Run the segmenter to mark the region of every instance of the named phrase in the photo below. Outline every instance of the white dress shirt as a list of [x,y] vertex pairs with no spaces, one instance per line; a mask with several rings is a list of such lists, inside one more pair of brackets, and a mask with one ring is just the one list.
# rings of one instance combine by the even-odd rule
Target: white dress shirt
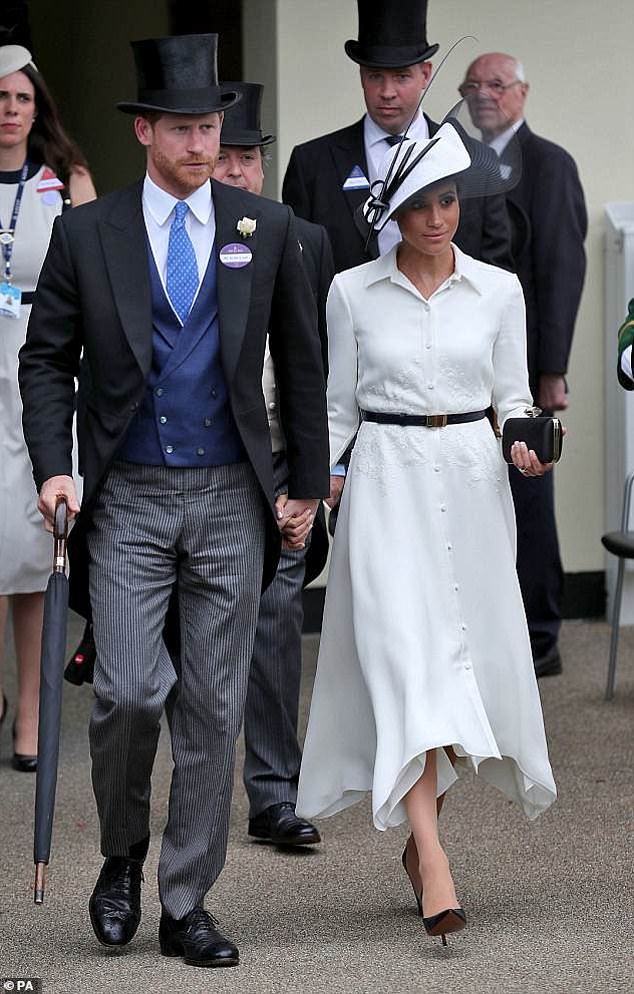
[[513,136],[517,132],[524,122],[523,118],[516,122],[499,134],[490,142],[486,143],[490,148],[494,150],[499,157],[501,157],[506,147]]
[[[390,147],[385,139],[392,136],[380,127],[367,113],[364,119],[364,143],[369,175],[368,179],[371,184],[379,178],[382,161]],[[401,240],[400,232],[395,221],[389,221],[378,236],[379,253],[383,255]],[[408,137],[414,140],[425,140],[429,138],[429,132],[426,118],[419,112],[408,129]]]
[[[142,202],[145,225],[156,266],[164,289],[169,300],[166,289],[167,259],[170,229],[174,216],[174,207],[180,200],[161,188],[146,174],[143,187]],[[211,191],[211,183],[207,181],[183,201],[190,207],[185,219],[186,229],[192,242],[196,258],[199,278],[198,289],[199,289],[209,262],[216,231],[215,213]]]

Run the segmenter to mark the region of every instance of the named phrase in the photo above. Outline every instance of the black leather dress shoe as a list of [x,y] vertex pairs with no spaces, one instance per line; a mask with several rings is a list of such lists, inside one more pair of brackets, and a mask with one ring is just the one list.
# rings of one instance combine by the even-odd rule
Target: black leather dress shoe
[[558,647],[556,645],[543,656],[534,659],[534,665],[537,678],[553,675],[558,675],[562,673],[562,662]]
[[296,816],[295,807],[291,802],[282,802],[270,806],[254,818],[249,820],[248,833],[256,839],[280,846],[299,846],[316,844],[321,841],[320,835],[316,827],[309,822]]
[[161,917],[159,928],[159,941],[161,952],[164,956],[182,957],[187,965],[202,967],[225,967],[239,965],[239,953],[237,947],[220,932],[217,921],[204,909],[199,907],[194,909],[181,919],[174,919],[164,911]]
[[107,946],[122,946],[129,943],[137,931],[141,917],[141,902],[142,860],[123,857],[106,857],[89,902],[89,913],[94,932],[100,943]]

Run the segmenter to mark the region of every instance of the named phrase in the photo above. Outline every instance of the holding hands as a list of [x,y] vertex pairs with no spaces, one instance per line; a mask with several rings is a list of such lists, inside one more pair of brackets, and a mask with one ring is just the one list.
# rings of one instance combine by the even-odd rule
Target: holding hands
[[311,529],[319,502],[317,499],[289,499],[287,494],[280,494],[276,500],[276,506],[278,526],[282,534],[282,543],[284,548],[295,550],[303,549]]

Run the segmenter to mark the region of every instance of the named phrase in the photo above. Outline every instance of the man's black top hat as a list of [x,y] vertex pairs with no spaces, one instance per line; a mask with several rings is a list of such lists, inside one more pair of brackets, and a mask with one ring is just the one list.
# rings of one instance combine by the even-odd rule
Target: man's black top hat
[[261,107],[263,92],[263,86],[258,83],[232,82],[223,82],[221,87],[222,93],[229,92],[238,93],[241,99],[224,118],[220,140],[221,145],[230,146],[252,147],[268,145],[276,140],[274,135],[262,135],[261,124]]
[[117,103],[117,108],[127,113],[141,113],[145,110],[180,114],[204,114],[222,111],[230,107],[240,99],[236,92],[222,93],[218,84],[217,65],[218,34],[204,34],[179,35],[157,39],[148,39],[131,42],[135,59],[138,95],[137,100]]
[[395,68],[408,66],[430,59],[438,50],[438,44],[429,45],[426,35],[427,0],[357,0],[358,10],[358,40],[348,40],[345,44],[345,51],[352,60],[364,66],[375,68]]

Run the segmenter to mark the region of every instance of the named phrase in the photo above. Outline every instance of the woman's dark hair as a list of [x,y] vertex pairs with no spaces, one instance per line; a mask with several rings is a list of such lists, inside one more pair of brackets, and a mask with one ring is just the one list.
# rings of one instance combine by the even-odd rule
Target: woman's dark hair
[[457,199],[460,201],[460,174],[455,174],[443,178],[418,191],[401,204],[395,213],[395,217],[410,210],[414,205],[427,190],[435,188],[439,186],[451,185],[455,186]]
[[53,98],[41,74],[29,64],[21,69],[34,86],[35,92],[35,101],[37,113],[28,140],[29,157],[50,167],[67,186],[71,174],[77,167],[87,169],[88,164],[78,145],[70,138],[63,127]]

